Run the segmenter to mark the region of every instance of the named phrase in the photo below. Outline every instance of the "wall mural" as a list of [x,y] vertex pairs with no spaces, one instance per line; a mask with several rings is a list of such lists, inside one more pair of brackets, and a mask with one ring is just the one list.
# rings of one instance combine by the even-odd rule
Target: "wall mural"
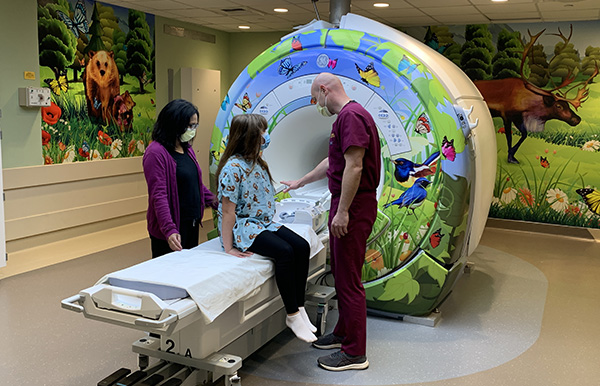
[[600,174],[596,171],[600,160],[600,79],[598,68],[600,64],[600,41],[597,37],[597,26],[590,22],[568,23],[448,26],[406,31],[456,63],[474,82],[486,100],[496,126],[498,149],[498,168],[493,203],[489,215],[493,217],[596,228],[600,228]]
[[42,108],[42,145],[45,164],[50,164],[138,156],[142,155],[150,139],[156,113],[154,79],[155,58],[154,41],[154,16],[142,12],[85,0],[38,0],[38,22],[40,73],[41,85],[52,90],[52,106]]

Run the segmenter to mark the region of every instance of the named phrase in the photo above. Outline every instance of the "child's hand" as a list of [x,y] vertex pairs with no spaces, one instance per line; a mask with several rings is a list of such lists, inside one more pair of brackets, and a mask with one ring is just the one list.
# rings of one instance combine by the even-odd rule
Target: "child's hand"
[[244,258],[252,256],[254,254],[251,252],[243,252],[235,248],[232,248],[229,250],[225,252],[227,253],[240,258]]

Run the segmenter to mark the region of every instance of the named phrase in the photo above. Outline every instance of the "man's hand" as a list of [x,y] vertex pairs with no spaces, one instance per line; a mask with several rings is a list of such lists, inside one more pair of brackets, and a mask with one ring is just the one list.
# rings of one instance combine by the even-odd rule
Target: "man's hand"
[[296,180],[292,181],[281,181],[279,182],[287,186],[283,191],[285,193],[289,192],[290,190],[294,190],[302,187],[304,185],[301,185],[300,180]]
[[174,233],[169,236],[169,237],[167,241],[170,248],[174,251],[181,251],[182,249],[181,241],[181,237],[179,233]]
[[332,220],[330,227],[330,231],[333,236],[337,238],[340,238],[346,235],[348,232],[349,215],[347,211],[339,211],[338,211]]

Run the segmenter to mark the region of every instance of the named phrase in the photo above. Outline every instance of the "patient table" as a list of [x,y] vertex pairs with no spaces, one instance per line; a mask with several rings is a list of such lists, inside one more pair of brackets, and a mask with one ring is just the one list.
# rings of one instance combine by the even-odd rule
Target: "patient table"
[[[241,366],[241,361],[285,329],[285,311],[274,279],[272,262],[258,255],[242,259],[224,253],[218,239],[213,239],[192,249],[171,253],[107,275],[96,284],[61,302],[63,308],[83,314],[88,318],[148,332],[146,336],[133,343],[133,351],[139,355],[139,365],[142,370],[148,368],[150,357],[160,361],[149,368],[154,372],[161,371],[175,374],[186,386],[206,383],[225,375],[225,385],[242,383],[236,372]],[[311,257],[309,267],[309,280],[317,277],[325,271],[326,251],[322,243],[327,241],[327,235],[318,237],[310,226],[301,224],[285,224],[306,239],[311,244]],[[332,297],[332,292],[321,288],[308,297],[327,300]],[[163,368],[170,364],[180,367],[169,372]],[[326,318],[320,318],[320,330]]]

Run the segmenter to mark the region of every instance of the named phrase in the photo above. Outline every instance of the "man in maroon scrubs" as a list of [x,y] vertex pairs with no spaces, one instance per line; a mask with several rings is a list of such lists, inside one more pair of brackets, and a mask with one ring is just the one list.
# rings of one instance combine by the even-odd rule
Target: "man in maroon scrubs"
[[328,184],[332,197],[329,219],[331,264],[338,299],[339,319],[333,333],[320,337],[312,346],[321,349],[341,348],[340,351],[318,358],[318,364],[327,370],[338,371],[353,369],[366,369],[369,365],[366,355],[366,305],[365,292],[361,280],[361,275],[366,248],[366,243],[377,214],[377,203],[376,190],[379,183],[381,164],[379,135],[372,116],[358,103],[348,97],[339,78],[329,73],[321,73],[314,79],[311,89],[312,101],[323,116],[338,114],[331,131],[328,155],[317,167],[297,181],[281,181],[289,187],[285,191],[298,188],[328,176]]

